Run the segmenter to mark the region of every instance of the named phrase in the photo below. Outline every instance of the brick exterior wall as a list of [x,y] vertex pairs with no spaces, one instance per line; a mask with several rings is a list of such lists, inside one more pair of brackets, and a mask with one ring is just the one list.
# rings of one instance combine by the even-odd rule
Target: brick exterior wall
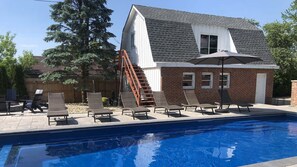
[[291,93],[291,106],[297,106],[297,80],[292,80]]
[[[183,73],[186,72],[191,72],[195,73],[195,91],[200,103],[211,103],[218,102],[220,99],[218,91],[219,87],[219,75],[222,69],[218,68],[197,68],[161,67],[161,88],[164,92],[166,97],[169,104],[176,104],[187,103],[183,93],[182,81]],[[230,86],[228,89],[229,94],[231,98],[234,102],[245,102],[254,103],[255,101],[256,83],[257,73],[267,73],[266,90],[266,95],[265,102],[270,104],[272,100],[273,82],[273,70],[263,69],[237,69],[225,68],[223,73],[230,73]],[[202,72],[213,72],[213,87],[210,89],[201,89]]]

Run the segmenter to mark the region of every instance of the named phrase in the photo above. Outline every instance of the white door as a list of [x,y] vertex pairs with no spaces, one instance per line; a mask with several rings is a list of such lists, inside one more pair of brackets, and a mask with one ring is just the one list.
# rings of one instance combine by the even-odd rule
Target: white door
[[266,87],[266,81],[267,77],[266,73],[258,73],[257,75],[256,88],[255,103],[260,103],[264,104],[265,103]]

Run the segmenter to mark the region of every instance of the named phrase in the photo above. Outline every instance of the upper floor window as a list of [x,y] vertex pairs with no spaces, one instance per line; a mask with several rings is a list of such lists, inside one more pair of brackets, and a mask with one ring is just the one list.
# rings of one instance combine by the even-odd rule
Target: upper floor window
[[200,86],[204,89],[208,89],[212,88],[213,82],[213,74],[209,72],[203,72],[202,75],[202,86]]
[[183,78],[182,83],[183,89],[194,89],[195,87],[195,73],[188,72],[184,72],[183,74]]
[[[229,88],[230,86],[230,73],[224,73],[223,76],[223,88]],[[220,80],[219,84],[221,85],[219,85],[221,88],[222,77],[222,73],[220,73],[220,74],[219,82]]]
[[200,51],[201,54],[209,54],[217,52],[218,42],[218,36],[212,35],[204,35],[202,34],[201,36]]
[[135,46],[135,33],[134,31],[131,35],[131,48],[134,48]]

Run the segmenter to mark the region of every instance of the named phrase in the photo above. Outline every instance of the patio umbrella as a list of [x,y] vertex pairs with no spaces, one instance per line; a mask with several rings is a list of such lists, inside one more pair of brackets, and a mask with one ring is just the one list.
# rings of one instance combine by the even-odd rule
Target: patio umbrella
[[256,56],[249,55],[245,54],[236,53],[227,51],[220,51],[222,52],[218,52],[207,55],[201,56],[194,59],[187,61],[193,64],[206,64],[217,65],[221,65],[221,69],[222,77],[220,96],[221,96],[220,109],[222,109],[223,101],[223,90],[222,92],[223,86],[223,80],[224,64],[244,64],[256,61],[262,61],[262,59]]

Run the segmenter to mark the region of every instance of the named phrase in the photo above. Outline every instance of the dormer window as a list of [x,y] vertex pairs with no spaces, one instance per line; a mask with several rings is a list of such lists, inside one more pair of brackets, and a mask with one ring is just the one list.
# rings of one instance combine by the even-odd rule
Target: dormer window
[[203,54],[209,54],[217,52],[218,42],[218,36],[212,35],[206,35],[202,34],[201,36],[200,49],[200,53]]

